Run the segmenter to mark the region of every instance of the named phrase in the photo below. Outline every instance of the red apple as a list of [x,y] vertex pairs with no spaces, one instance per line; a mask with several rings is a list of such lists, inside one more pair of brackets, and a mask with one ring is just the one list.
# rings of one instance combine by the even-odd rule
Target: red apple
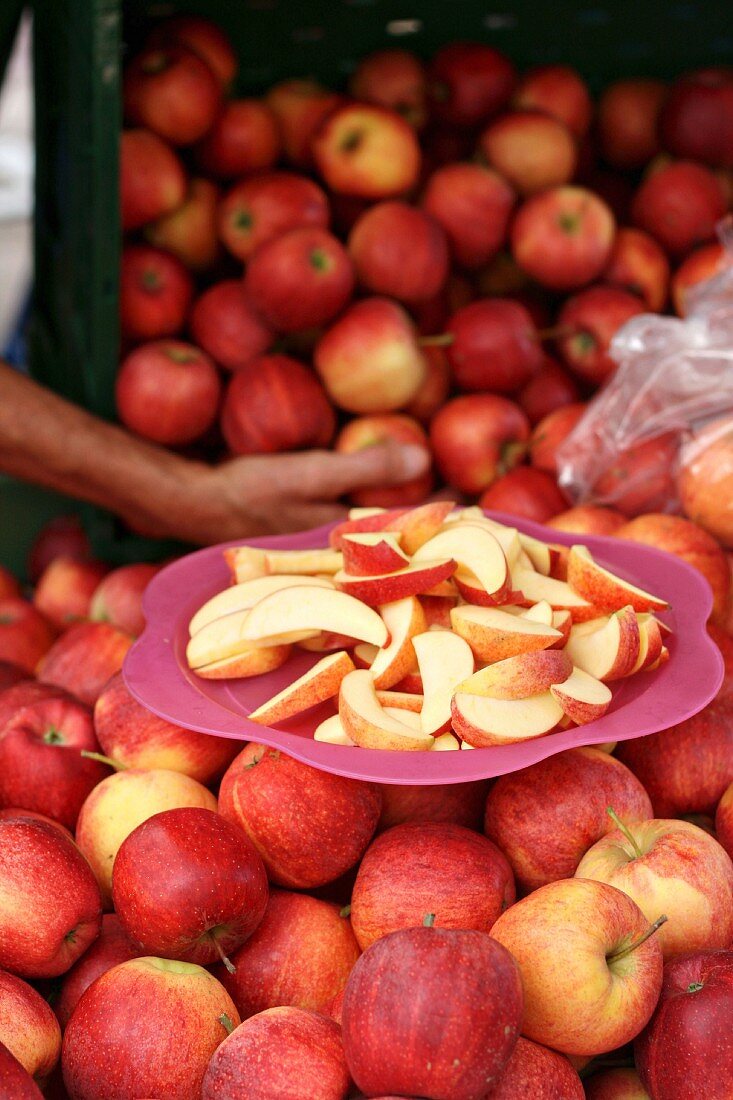
[[312,140],[326,118],[345,101],[343,96],[309,79],[289,79],[273,85],[267,92],[265,99],[267,104],[276,116],[285,155],[289,162],[303,169],[312,167]]
[[8,597],[17,597],[21,596],[21,585],[17,578],[7,569],[0,565],[0,599]]
[[126,118],[134,125],[144,126],[174,145],[188,145],[200,139],[211,127],[219,111],[221,99],[221,87],[209,66],[195,52],[180,46],[158,47],[152,46],[135,55],[125,70],[123,82],[123,105]]
[[479,500],[479,506],[485,509],[504,512],[527,518],[539,523],[544,523],[566,506],[567,500],[553,476],[544,471],[528,466],[518,466],[494,482],[482,495]]
[[486,781],[478,780],[466,783],[430,786],[414,785],[382,784],[382,812],[378,826],[381,831],[406,822],[443,822],[462,826],[480,831],[488,785]]
[[317,446],[326,446],[332,437],[335,426],[335,415],[321,386],[311,370],[303,364],[287,356],[273,354],[256,358],[244,369],[235,372],[226,390],[221,417],[222,432],[231,451],[236,454],[270,453]]
[[142,598],[151,579],[159,571],[160,566],[148,563],[139,562],[119,567],[106,575],[94,591],[89,607],[89,618],[95,621],[107,622],[129,634],[136,636],[143,632],[145,620],[142,610]]
[[17,597],[0,598],[0,659],[10,661],[33,675],[40,660],[51,647],[55,637],[55,630],[45,617],[27,600]]
[[285,1006],[272,1008],[248,1019],[232,1032],[213,1055],[204,1079],[201,1100],[238,1100],[245,1095],[248,1100],[271,1100],[275,1097],[287,1097],[291,1100],[344,1100],[348,1093],[350,1081],[342,1047],[339,1027],[334,1021],[316,1013],[299,1008]]
[[530,432],[529,422],[520,407],[503,397],[491,394],[471,394],[457,397],[447,402],[432,420],[430,427],[430,441],[437,466],[445,481],[462,492],[478,494],[519,462],[525,452]]
[[123,929],[118,917],[114,913],[103,914],[100,935],[84,954],[64,976],[58,996],[54,1001],[53,1007],[61,1027],[65,1029],[82,995],[91,984],[104,973],[121,963],[139,957],[140,953],[132,943]]
[[633,228],[620,228],[617,232],[608,264],[602,275],[604,282],[621,287],[642,299],[648,310],[661,313],[667,301],[670,275],[669,262],[663,250],[653,237],[641,230]]
[[444,349],[436,346],[429,346],[421,348],[426,366],[426,376],[415,397],[404,409],[406,414],[427,425],[435,414],[447,400],[451,386],[451,372]]
[[432,298],[441,291],[448,275],[449,260],[447,237],[441,225],[431,215],[405,203],[392,200],[378,203],[370,207],[358,218],[349,235],[348,248],[359,283],[367,291],[392,297],[409,304]]
[[523,75],[512,98],[514,108],[539,110],[561,120],[578,139],[586,134],[591,121],[593,107],[588,87],[577,71],[567,66],[559,65],[544,65],[532,69]]
[[260,856],[240,828],[208,809],[186,807],[157,813],[135,828],[121,844],[114,861],[112,883],[114,907],[131,942],[148,954],[207,965],[221,959],[240,947],[261,921],[266,908],[268,892],[267,877]]
[[710,704],[701,712],[677,725],[650,735],[620,743],[617,751],[619,759],[638,777],[648,791],[656,816],[671,817],[689,813],[712,813],[727,788],[733,781],[733,705],[730,700],[721,699]]
[[681,258],[693,248],[714,238],[716,224],[726,211],[726,203],[720,183],[713,173],[702,165],[688,161],[677,161],[662,167],[645,177],[635,195],[632,206],[632,219],[634,224],[648,232],[674,257]]
[[[733,636],[728,629],[726,620],[722,627],[709,620],[707,626],[708,633],[719,649],[724,663],[724,675],[723,682],[716,697],[718,701],[728,698],[733,692]],[[4,698],[0,694],[0,701]]]
[[551,518],[547,525],[561,531],[583,534],[613,535],[626,521],[626,517],[613,509],[590,505],[582,505],[568,509]]
[[578,158],[575,137],[563,122],[541,110],[510,111],[490,124],[480,137],[478,148],[491,166],[503,175],[521,195],[529,195],[548,188],[566,185],[574,176]]
[[679,448],[679,436],[672,431],[633,446],[617,455],[612,464],[607,467],[591,488],[593,499],[602,503],[611,505],[628,516],[632,516],[665,508],[675,492],[674,476]]
[[79,850],[63,831],[56,826],[37,820],[17,817],[0,820],[0,966],[24,978],[54,977],[67,971],[99,934],[101,923],[101,902],[99,890],[89,865]]
[[236,972],[229,974],[220,966],[218,976],[234,1000],[241,1017],[245,1019],[267,1009],[285,1005],[320,1011],[343,989],[360,952],[346,911],[336,904],[298,893],[272,890],[263,919],[249,939],[231,958]]
[[49,520],[39,531],[32,545],[27,558],[27,571],[30,581],[35,584],[47,566],[56,556],[63,556],[81,560],[90,560],[92,547],[77,515],[62,515]]
[[201,733],[169,723],[141,705],[128,691],[121,673],[117,673],[106,685],[97,700],[94,710],[94,725],[103,753],[130,769],[166,769],[181,773],[204,784],[210,783],[230,764],[238,749],[237,742]]
[[325,228],[329,225],[329,209],[327,197],[317,184],[304,176],[286,172],[273,172],[259,174],[239,182],[224,196],[219,209],[219,234],[226,248],[237,258],[246,262],[262,244],[290,230],[307,226]]
[[[47,1002],[32,986],[12,974],[0,970],[0,1042],[20,1063],[29,1075],[42,1082],[51,1073],[59,1058],[61,1050],[61,1030],[53,1011]],[[0,1075],[0,1094],[8,1100],[15,1100],[14,1094],[2,1092],[2,1078]]]
[[641,1081],[653,1097],[662,1097],[666,1100],[685,1100],[694,1095],[705,1096],[706,1100],[727,1100],[733,1090],[733,1040],[729,1023],[733,1009],[733,951],[704,951],[683,956],[667,963],[658,1005],[650,1023],[635,1043],[635,1059]]
[[506,106],[516,83],[516,71],[511,61],[497,50],[489,46],[472,42],[453,42],[438,49],[427,69],[432,115],[443,123],[463,128],[471,128],[486,121]]
[[345,989],[342,1018],[343,1040],[349,1070],[358,1087],[368,1095],[434,1096],[446,1100],[474,1100],[499,1080],[515,1046],[522,1023],[523,995],[517,966],[511,955],[486,932],[419,927],[400,930],[379,940],[357,961]]
[[338,407],[350,412],[363,414],[390,412],[407,405],[417,394],[425,379],[427,368],[418,344],[417,334],[410,318],[401,306],[387,298],[371,297],[352,304],[321,337],[314,351],[314,365],[330,398]]
[[361,858],[376,828],[381,808],[381,796],[377,786],[315,770],[277,751],[250,742],[233,762],[222,779],[219,794],[219,811],[226,818],[244,829],[262,856],[271,882],[300,889],[306,889],[332,881],[351,867]]
[[530,1097],[534,1100],[585,1100],[585,1093],[580,1077],[567,1058],[548,1048],[520,1036],[509,1060],[498,1082],[483,1100],[517,1100],[521,1097]]
[[733,167],[733,69],[720,67],[700,70],[683,75],[674,84],[662,110],[660,121],[660,132],[664,148],[675,156],[702,161],[715,167]]
[[[420,424],[409,416],[396,414],[385,414],[381,416],[366,416],[354,418],[346,423],[335,440],[334,449],[337,453],[348,454],[391,439],[397,442],[417,446],[429,450],[428,438]],[[357,506],[390,508],[402,505],[415,505],[424,501],[433,486],[433,473],[429,471],[420,476],[396,486],[373,487],[357,490],[351,493],[349,499]]]
[[200,1100],[202,1083],[209,1061],[231,1027],[236,1027],[240,1020],[230,997],[215,978],[198,965],[158,958],[136,958],[112,967],[91,984],[80,999],[67,1026],[62,1047],[63,1076],[68,1093],[77,1100],[97,1100],[104,1095],[117,1098],[155,1097],[159,1100]]
[[617,287],[598,285],[582,291],[567,300],[558,314],[558,328],[570,330],[557,340],[558,351],[565,362],[580,378],[595,385],[600,385],[609,379],[617,369],[617,363],[610,353],[610,344],[617,331],[630,319],[644,312],[644,304],[635,294]]
[[635,1069],[627,1068],[616,1068],[600,1071],[585,1079],[586,1100],[650,1100],[649,1094],[643,1086]]
[[234,47],[219,25],[201,16],[186,14],[174,16],[156,24],[146,43],[150,45],[178,45],[191,50],[202,58],[216,76],[224,91],[230,87],[237,69],[237,60]]
[[577,384],[570,374],[557,362],[546,354],[539,371],[522,387],[517,396],[517,400],[533,426],[552,412],[560,408],[577,402],[580,396]]
[[238,370],[269,349],[274,339],[272,331],[255,312],[240,280],[232,279],[218,282],[201,294],[194,304],[189,317],[189,326],[193,340],[221,366],[228,370]]
[[543,360],[543,353],[536,330],[529,313],[522,305],[509,299],[484,298],[458,309],[447,324],[447,333],[453,339],[447,348],[447,355],[456,385],[463,390],[473,392],[511,393],[523,385],[539,370]]
[[193,296],[193,282],[185,265],[172,254],[146,245],[127,245],[122,252],[120,275],[120,308],[122,337],[131,341],[141,341],[176,335],[182,330]]
[[417,130],[422,129],[427,119],[427,75],[422,62],[410,51],[398,49],[385,49],[372,52],[360,60],[349,81],[349,90],[356,99],[395,111]]
[[125,656],[133,641],[131,636],[106,623],[86,622],[74,625],[63,634],[47,652],[38,667],[38,680],[60,687],[72,693],[89,706],[93,705],[107,682],[121,667]]
[[43,1100],[43,1094],[21,1064],[4,1044],[0,1041],[0,1089],[4,1095],[13,1100]]
[[446,928],[488,931],[504,909],[515,901],[514,883],[509,863],[491,841],[462,826],[441,822],[409,822],[384,831],[369,847],[362,859],[353,889],[351,911],[353,929],[362,951],[384,936],[399,929],[419,926],[426,912],[434,913],[436,925]]
[[217,210],[219,198],[218,188],[207,179],[195,178],[190,181],[187,193],[181,205],[146,226],[144,233],[146,239],[150,244],[175,256],[189,269],[197,273],[206,271],[212,267],[219,257],[221,250],[217,233]]
[[718,804],[715,815],[715,831],[720,843],[733,859],[733,784],[725,791]]
[[275,116],[270,107],[261,100],[250,98],[233,100],[226,103],[209,130],[196,148],[197,161],[206,174],[218,179],[229,179],[272,168],[280,157],[280,137]]
[[487,835],[504,853],[512,866],[519,887],[526,892],[573,874],[581,858],[590,846],[615,827],[606,810],[610,805],[624,822],[644,820],[652,816],[650,799],[636,776],[615,758],[596,748],[569,749],[514,773],[500,777],[490,791],[487,799],[484,828]]
[[667,86],[661,81],[648,78],[633,78],[615,81],[604,89],[599,102],[597,119],[599,143],[604,160],[613,167],[624,171],[642,168],[659,153],[658,125],[660,112],[668,92]]
[[420,148],[413,128],[396,112],[374,105],[351,103],[335,109],[325,120],[313,138],[312,151],[318,171],[330,189],[336,192],[375,200],[399,196],[412,189],[418,180],[421,163]]
[[60,556],[54,558],[39,577],[33,598],[34,605],[56,629],[63,630],[73,622],[89,617],[91,598],[108,570],[107,566],[98,561],[82,561]]
[[535,426],[528,444],[528,451],[530,462],[536,468],[557,475],[556,452],[574,429],[586,410],[586,404],[581,402],[566,405],[548,414]]
[[0,693],[8,687],[12,686],[17,683],[23,682],[29,680],[29,673],[24,669],[18,665],[8,661],[0,660]]
[[526,200],[515,215],[511,231],[511,244],[513,256],[521,268],[540,284],[553,290],[564,291],[576,289],[599,278],[610,259],[615,232],[615,220],[611,210],[603,200],[587,189],[575,186],[566,186],[547,190]]
[[52,698],[69,699],[68,693],[59,687],[27,678],[26,680],[3,690],[0,694],[0,732],[7,723],[19,716],[21,711],[29,705],[34,705],[38,700]]
[[115,385],[116,410],[122,422],[132,431],[154,442],[170,446],[192,442],[206,432],[214,422],[219,406],[221,385],[215,365],[207,355],[195,346],[177,340],[160,340],[139,346],[122,361]]
[[452,163],[439,168],[428,179],[421,201],[422,207],[440,223],[447,236],[453,258],[460,266],[472,269],[487,263],[495,256],[506,242],[509,222],[515,200],[515,192],[503,177],[493,169],[470,163]]
[[728,254],[725,247],[719,242],[712,242],[701,246],[689,254],[679,266],[672,277],[671,286],[672,300],[677,314],[682,317],[686,316],[690,307],[695,301],[695,294],[690,294],[698,285],[712,278],[724,269]]
[[271,327],[280,332],[297,332],[327,324],[342,310],[351,297],[354,287],[354,270],[348,254],[336,237],[319,227],[302,227],[290,231],[261,245],[249,261],[244,280],[245,291],[255,310]]
[[120,141],[120,185],[122,230],[136,229],[169,213],[181,205],[185,198],[187,184],[185,171],[179,159],[169,145],[156,135],[145,129],[123,130]]
[[41,698],[24,706],[0,730],[0,804],[39,812],[73,830],[83,803],[90,792],[109,772],[105,766],[81,755],[82,751],[97,752],[99,748],[89,708],[73,698]]

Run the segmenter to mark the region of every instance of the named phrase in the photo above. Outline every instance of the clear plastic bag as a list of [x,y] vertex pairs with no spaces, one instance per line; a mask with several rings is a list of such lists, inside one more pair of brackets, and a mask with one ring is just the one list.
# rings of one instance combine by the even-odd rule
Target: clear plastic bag
[[[677,512],[683,506],[693,520],[700,510],[697,498],[709,494],[705,484],[717,470],[718,492],[727,494],[725,499],[706,503],[705,514],[717,508],[729,512],[725,527],[733,541],[733,224],[728,219],[719,229],[727,256],[719,273],[688,291],[688,315],[683,319],[652,314],[639,315],[625,324],[612,341],[611,352],[619,367],[605,388],[590,401],[588,409],[557,452],[559,484],[575,503],[589,503],[615,507],[629,516],[652,511]],[[702,455],[714,445],[717,460],[702,462]],[[703,526],[712,528],[697,515]]]

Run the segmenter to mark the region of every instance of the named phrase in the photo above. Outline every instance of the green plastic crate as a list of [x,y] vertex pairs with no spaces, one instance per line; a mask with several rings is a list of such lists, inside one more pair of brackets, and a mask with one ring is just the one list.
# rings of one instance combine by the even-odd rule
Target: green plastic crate
[[[687,68],[733,62],[733,29],[730,2],[675,0],[663,7],[658,0],[420,0],[201,0],[185,3],[120,0],[38,0],[34,7],[35,31],[37,152],[35,261],[36,269],[35,301],[30,331],[32,372],[36,378],[102,416],[113,417],[113,385],[118,362],[117,286],[120,245],[117,178],[121,72],[125,43],[136,45],[152,22],[180,10],[198,12],[218,21],[231,37],[240,55],[239,92],[259,92],[278,78],[313,75],[334,86],[342,85],[360,57],[375,48],[401,44],[428,58],[442,43],[459,38],[485,41],[505,51],[520,67],[561,60],[577,67],[596,90],[617,76],[645,74],[672,77]],[[153,555],[161,549],[125,535],[108,515],[88,509],[90,531],[97,553],[114,562]],[[5,499],[0,485],[0,515]]]

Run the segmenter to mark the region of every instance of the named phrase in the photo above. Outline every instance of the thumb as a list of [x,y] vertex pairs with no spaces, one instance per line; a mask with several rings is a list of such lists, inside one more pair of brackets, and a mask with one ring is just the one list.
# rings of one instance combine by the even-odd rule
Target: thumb
[[384,443],[372,446],[347,454],[324,452],[317,453],[318,461],[311,470],[304,471],[307,495],[312,499],[323,497],[331,498],[341,496],[355,489],[404,483],[425,473],[430,469],[431,457],[428,450],[420,446],[399,444],[391,440]]

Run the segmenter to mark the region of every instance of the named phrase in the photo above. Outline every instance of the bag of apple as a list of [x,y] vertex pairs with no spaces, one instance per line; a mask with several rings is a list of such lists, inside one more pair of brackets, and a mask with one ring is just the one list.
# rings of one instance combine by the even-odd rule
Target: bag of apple
[[619,367],[607,385],[589,404],[588,409],[558,451],[559,483],[575,503],[611,506],[631,517],[646,512],[683,512],[726,545],[733,548],[733,220],[727,219],[718,229],[724,252],[717,274],[687,291],[684,318],[645,314],[633,318],[620,329],[612,341],[611,352]]

